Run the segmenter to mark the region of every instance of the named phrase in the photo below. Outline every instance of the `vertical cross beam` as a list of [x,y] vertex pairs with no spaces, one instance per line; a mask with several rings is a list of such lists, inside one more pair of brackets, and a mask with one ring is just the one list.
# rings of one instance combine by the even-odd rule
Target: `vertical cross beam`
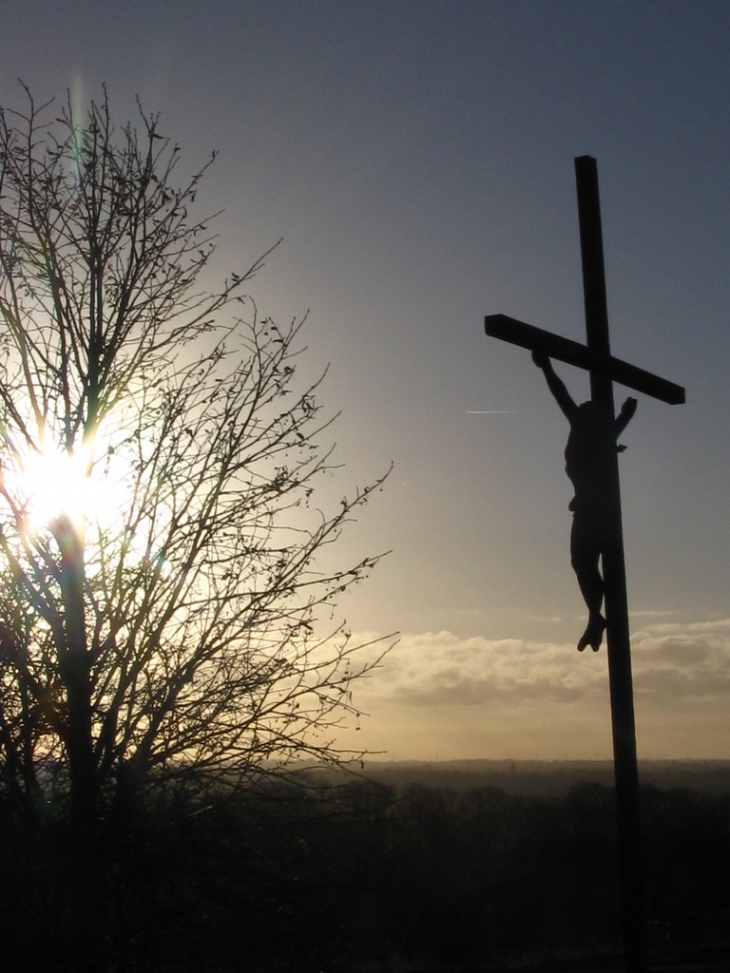
[[[603,495],[592,498],[608,519],[608,537],[603,537],[602,561],[607,632],[609,681],[614,755],[624,947],[627,973],[644,973],[647,964],[643,891],[638,774],[620,492],[617,452],[614,441],[604,444],[608,452],[602,459]],[[597,167],[594,158],[582,157],[575,160],[579,216],[587,339],[586,346],[501,314],[488,315],[485,319],[486,334],[590,371],[592,402],[611,420],[615,420],[613,381],[670,404],[684,404],[686,391],[682,387],[611,356],[610,350]]]
[[[610,526],[608,540],[602,556],[607,634],[609,680],[612,721],[621,893],[622,923],[627,973],[644,973],[647,964],[641,840],[640,805],[626,581],[618,461],[618,454],[612,450],[608,481],[605,485],[605,503]],[[586,156],[575,159],[583,277],[587,344],[597,366],[590,369],[591,395],[597,405],[614,417],[613,384],[609,367],[611,359],[609,336],[600,206],[596,160]]]

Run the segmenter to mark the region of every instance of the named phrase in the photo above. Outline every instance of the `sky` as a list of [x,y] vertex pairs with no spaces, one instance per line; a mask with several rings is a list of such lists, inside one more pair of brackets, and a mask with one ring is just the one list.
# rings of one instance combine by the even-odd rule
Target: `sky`
[[[39,101],[68,91],[83,105],[108,86],[112,113],[120,123],[134,116],[136,95],[182,150],[182,166],[192,174],[215,148],[220,154],[199,195],[207,211],[225,210],[218,222],[220,273],[243,268],[283,237],[251,288],[260,310],[284,322],[310,311],[305,330],[308,368],[331,367],[319,400],[335,413],[339,470],[328,488],[338,495],[394,466],[386,486],[338,544],[343,559],[390,550],[368,582],[342,600],[342,615],[362,638],[401,633],[379,670],[354,687],[355,703],[367,714],[341,734],[341,745],[367,748],[381,759],[604,759],[612,754],[605,651],[576,653],[586,614],[568,558],[570,486],[562,457],[568,427],[527,352],[484,336],[483,316],[500,312],[581,342],[585,339],[573,158],[589,154],[598,160],[612,354],[687,387],[687,405],[671,407],[641,395],[620,462],[639,758],[730,758],[730,381],[730,61],[730,5],[712,0],[530,3],[519,0],[269,0],[107,0],[2,0],[4,47],[0,68],[0,104],[20,105],[19,77]],[[556,365],[577,400],[588,398],[587,374]]]

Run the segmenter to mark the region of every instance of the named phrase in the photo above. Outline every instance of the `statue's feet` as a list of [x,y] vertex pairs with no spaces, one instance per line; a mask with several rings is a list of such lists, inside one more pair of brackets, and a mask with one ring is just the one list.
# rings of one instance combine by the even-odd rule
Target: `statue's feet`
[[577,646],[578,651],[582,652],[589,644],[594,652],[598,651],[602,641],[603,633],[606,628],[606,622],[602,615],[598,615],[590,618],[586,629]]

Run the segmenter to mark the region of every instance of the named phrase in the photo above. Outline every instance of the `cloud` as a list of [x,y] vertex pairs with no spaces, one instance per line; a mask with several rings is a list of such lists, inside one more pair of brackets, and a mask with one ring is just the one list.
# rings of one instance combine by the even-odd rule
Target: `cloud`
[[[356,707],[368,715],[358,732],[342,738],[373,751],[387,752],[393,758],[454,759],[463,757],[605,759],[611,755],[611,725],[606,651],[577,653],[573,643],[566,644],[515,639],[463,638],[449,631],[404,634],[376,671],[353,686]],[[719,618],[688,622],[655,620],[632,633],[632,656],[638,745],[640,757],[699,758],[730,758],[730,619]]]
[[478,706],[499,701],[533,700],[543,698],[570,700],[591,692],[591,687],[602,677],[596,667],[576,667],[575,647],[513,639],[491,640],[481,637],[462,639],[449,631],[404,635],[384,661],[382,669],[374,676],[367,691],[403,705],[420,707],[449,706]]
[[[499,703],[532,704],[537,700],[573,702],[588,701],[603,693],[606,679],[606,647],[596,654],[590,651],[578,655],[573,645],[515,639],[491,640],[485,637],[461,638],[450,631],[405,634],[359,693],[411,707],[476,706]],[[669,701],[683,695],[704,698],[730,697],[730,618],[686,624],[662,622],[648,625],[632,635],[632,655],[636,696]]]
[[667,704],[673,699],[699,699],[710,700],[722,697],[730,701],[730,619],[718,619],[683,625],[676,623],[659,623],[649,626],[631,636],[635,676],[635,688],[637,692],[660,696]]

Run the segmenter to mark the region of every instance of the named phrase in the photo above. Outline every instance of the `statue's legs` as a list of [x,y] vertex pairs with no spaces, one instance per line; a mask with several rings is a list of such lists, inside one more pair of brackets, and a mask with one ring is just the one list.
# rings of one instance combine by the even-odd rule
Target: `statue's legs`
[[604,581],[598,566],[603,545],[603,532],[597,519],[583,511],[577,511],[574,515],[570,540],[571,564],[576,574],[579,586],[589,611],[589,617],[586,629],[578,644],[578,650],[583,651],[589,644],[595,652],[599,649],[607,622],[601,613],[604,593]]

